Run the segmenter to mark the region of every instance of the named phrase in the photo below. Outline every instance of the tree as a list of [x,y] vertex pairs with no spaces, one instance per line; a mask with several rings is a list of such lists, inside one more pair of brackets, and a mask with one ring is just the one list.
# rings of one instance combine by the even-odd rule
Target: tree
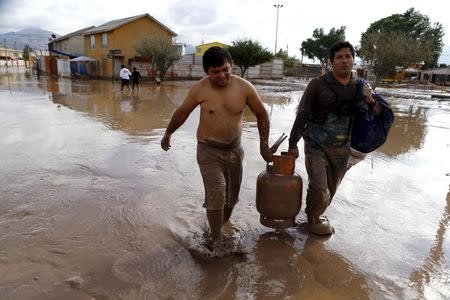
[[321,64],[325,69],[328,69],[329,63],[329,51],[332,45],[337,42],[345,40],[345,33],[346,27],[342,26],[338,29],[332,27],[328,34],[325,34],[323,28],[314,29],[312,38],[308,38],[307,40],[302,42],[300,49],[302,53],[302,55],[306,55],[309,59],[313,59],[317,58]]
[[283,69],[286,70],[289,68],[292,68],[297,60],[295,57],[292,57],[288,55],[287,51],[283,51],[283,49],[280,49],[275,55],[276,58],[278,58],[282,59],[283,63]]
[[165,75],[168,69],[177,61],[181,58],[181,53],[178,47],[175,46],[171,37],[160,33],[150,37],[142,39],[136,43],[135,48],[138,54],[145,58],[151,60],[154,67],[159,74],[161,81],[164,80]]
[[241,77],[243,77],[248,68],[273,60],[273,55],[267,49],[263,48],[259,42],[244,38],[233,41],[231,46],[228,49],[233,59],[234,63],[240,67]]
[[25,64],[27,64],[27,60],[28,62],[30,58],[30,54],[33,50],[30,46],[29,44],[26,44],[23,50],[22,56],[24,61],[25,61]]
[[411,37],[398,32],[388,32],[380,31],[378,32],[372,32],[365,35],[364,42],[357,51],[359,56],[366,62],[367,62],[376,76],[376,85],[383,76],[392,75],[395,73],[397,67],[407,67],[412,64],[432,58],[432,52],[428,51],[431,46],[430,42],[421,42]]
[[[408,64],[423,62],[425,67],[433,67],[437,66],[437,62],[442,51],[443,45],[442,39],[444,35],[443,26],[439,23],[431,24],[428,17],[414,10],[414,8],[410,8],[403,14],[394,14],[388,17],[379,20],[371,24],[367,30],[362,34],[360,42],[361,46],[359,51],[362,58],[366,60],[367,52],[372,53],[369,49],[373,48],[372,42],[375,34],[384,35],[391,39],[396,33],[405,37],[408,42],[403,48],[404,52],[402,56],[408,56],[412,49],[411,46],[423,48],[423,57],[414,57],[415,60],[410,60]],[[377,47],[378,51],[382,51],[382,47]],[[369,55],[369,58],[374,58]],[[401,63],[396,65],[402,65]]]

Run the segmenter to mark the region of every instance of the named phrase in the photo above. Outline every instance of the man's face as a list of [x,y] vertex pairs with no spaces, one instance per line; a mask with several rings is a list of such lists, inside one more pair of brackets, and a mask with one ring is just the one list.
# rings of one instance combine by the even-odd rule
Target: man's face
[[336,52],[334,56],[334,60],[332,62],[332,68],[334,73],[340,76],[347,76],[352,73],[351,72],[353,65],[354,61],[350,48],[341,48],[340,50]]
[[228,83],[230,78],[231,70],[231,65],[227,60],[223,65],[216,67],[209,67],[208,71],[208,75],[210,80],[213,85],[220,86],[226,86]]

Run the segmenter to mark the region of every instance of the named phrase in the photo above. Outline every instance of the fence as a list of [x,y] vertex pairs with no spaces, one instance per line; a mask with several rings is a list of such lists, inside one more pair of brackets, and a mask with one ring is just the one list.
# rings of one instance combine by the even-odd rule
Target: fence
[[[205,75],[202,64],[202,57],[191,54],[183,56],[172,68],[170,68],[166,76],[169,78],[186,79],[192,79],[204,77]],[[278,79],[283,78],[283,63],[281,59],[274,59],[274,61],[251,67],[247,70],[244,77],[248,79]],[[238,66],[234,65],[231,73],[240,75],[240,69]]]
[[70,63],[69,59],[65,59],[59,58],[61,59],[57,59],[57,64],[58,76],[65,77],[71,77],[71,72]]

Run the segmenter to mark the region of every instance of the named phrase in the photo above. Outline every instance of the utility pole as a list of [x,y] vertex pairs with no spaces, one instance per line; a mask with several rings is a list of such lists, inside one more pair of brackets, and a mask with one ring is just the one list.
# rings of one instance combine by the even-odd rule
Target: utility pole
[[275,45],[275,49],[274,54],[278,53],[277,52],[277,43],[278,27],[278,20],[279,12],[279,8],[281,8],[284,6],[281,4],[275,4],[273,5],[277,10],[276,24],[276,28]]
[[6,42],[6,38],[4,38],[4,42],[5,52],[5,66],[8,67],[7,56],[7,51]]

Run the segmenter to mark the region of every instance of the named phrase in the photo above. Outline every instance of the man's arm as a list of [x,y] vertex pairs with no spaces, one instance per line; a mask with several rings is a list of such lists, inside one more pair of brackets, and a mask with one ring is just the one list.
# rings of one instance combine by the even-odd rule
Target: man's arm
[[300,139],[305,128],[310,114],[311,114],[312,104],[313,100],[315,96],[315,89],[313,86],[314,82],[312,81],[307,87],[304,92],[299,105],[295,120],[292,127],[289,138],[289,148],[288,153],[295,154],[298,158],[298,149],[297,144]]
[[368,83],[362,87],[362,91],[364,98],[365,101],[369,108],[372,109],[375,116],[379,116],[381,112],[381,105],[376,101],[372,98],[373,91],[369,83]]
[[161,146],[166,152],[171,147],[170,142],[170,138],[173,133],[182,125],[183,125],[186,120],[198,104],[197,99],[197,88],[195,84],[189,91],[187,96],[181,105],[176,109],[171,118],[167,127],[164,135],[161,141]]
[[261,99],[253,85],[249,84],[248,89],[249,91],[247,95],[247,104],[257,119],[257,123],[260,139],[260,153],[266,162],[272,161],[272,153],[270,149],[268,144],[268,140],[270,128],[270,123],[268,114],[263,104]]

